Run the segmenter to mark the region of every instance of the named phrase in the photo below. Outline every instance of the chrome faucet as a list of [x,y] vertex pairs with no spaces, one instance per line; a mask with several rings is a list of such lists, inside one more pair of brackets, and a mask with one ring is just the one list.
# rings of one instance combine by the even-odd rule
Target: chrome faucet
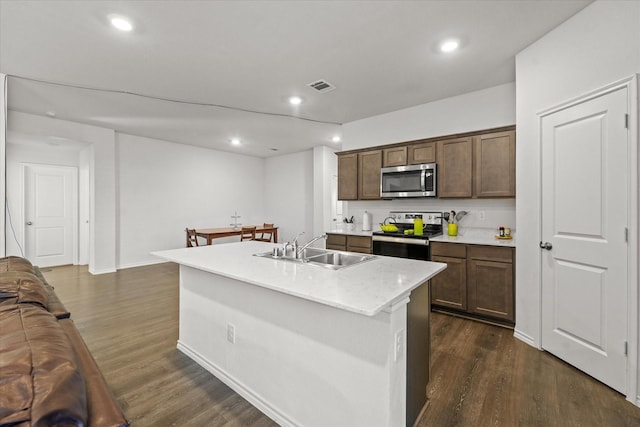
[[297,243],[295,247],[294,245],[295,250],[294,255],[295,253],[295,258],[298,259],[300,258],[300,254],[304,252],[305,249],[318,240],[323,239],[327,239],[327,234],[324,234],[319,236],[315,237],[308,242],[299,249],[297,249]]
[[292,246],[292,256],[293,258],[297,258],[298,245],[298,241],[299,237],[306,233],[304,231],[300,233],[294,238],[293,242],[285,242],[283,245],[283,256],[287,257],[288,248]]
[[[294,258],[298,258],[298,240],[304,233],[304,231],[301,231],[296,237],[291,244],[291,245],[293,248],[293,256]],[[285,256],[286,254],[286,246],[285,248]]]

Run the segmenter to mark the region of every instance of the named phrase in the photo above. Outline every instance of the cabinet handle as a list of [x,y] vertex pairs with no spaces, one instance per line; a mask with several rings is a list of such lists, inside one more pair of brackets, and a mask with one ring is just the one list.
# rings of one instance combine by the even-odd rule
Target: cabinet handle
[[543,249],[550,250],[552,249],[552,244],[549,242],[540,242],[539,246]]

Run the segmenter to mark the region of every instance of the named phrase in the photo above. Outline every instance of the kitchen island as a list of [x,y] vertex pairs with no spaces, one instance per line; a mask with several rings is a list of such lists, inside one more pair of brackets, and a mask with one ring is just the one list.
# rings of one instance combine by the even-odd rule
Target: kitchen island
[[426,400],[426,382],[428,378],[429,302],[428,280],[445,268],[446,264],[385,257],[380,257],[338,270],[332,270],[314,265],[252,256],[256,253],[269,251],[278,245],[259,242],[240,242],[220,245],[162,251],[153,254],[180,264],[180,317],[178,348],[282,426],[410,426]]

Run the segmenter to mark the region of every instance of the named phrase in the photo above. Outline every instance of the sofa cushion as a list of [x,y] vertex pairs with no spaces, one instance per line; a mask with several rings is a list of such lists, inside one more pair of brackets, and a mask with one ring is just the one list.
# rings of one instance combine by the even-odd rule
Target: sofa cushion
[[0,272],[0,304],[37,304],[48,310],[49,295],[49,291],[43,283],[38,277],[31,273],[20,271],[8,271],[4,272]]
[[65,333],[54,316],[37,305],[26,304],[0,305],[0,390],[0,425],[27,424],[38,426],[60,425],[81,427],[87,425],[87,404],[85,383],[72,346]]
[[27,259],[15,256],[6,257],[0,258],[0,272],[5,271],[21,271],[30,273],[35,275],[35,271],[33,265]]

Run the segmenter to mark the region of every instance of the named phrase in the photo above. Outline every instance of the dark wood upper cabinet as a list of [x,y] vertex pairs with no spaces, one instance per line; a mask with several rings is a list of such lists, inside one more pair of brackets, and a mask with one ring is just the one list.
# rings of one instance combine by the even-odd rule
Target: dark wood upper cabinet
[[358,153],[351,153],[349,154],[338,154],[338,200],[358,200]]
[[358,199],[363,200],[371,200],[380,199],[380,185],[382,161],[382,150],[372,150],[358,153]]
[[408,155],[407,164],[412,165],[418,164],[431,163],[436,162],[436,142],[424,142],[426,143],[413,144],[408,146]]
[[383,149],[383,167],[402,166],[407,165],[407,146],[401,147],[395,147],[391,148]]
[[437,141],[438,175],[438,197],[443,198],[468,198],[472,197],[472,169],[473,141],[472,137],[466,137],[447,140]]
[[474,136],[474,196],[479,198],[496,197],[515,197],[515,131],[508,131]]
[[492,198],[515,197],[515,125],[487,130],[464,133],[455,135],[411,141],[366,149],[336,153],[338,157],[338,200],[380,200],[380,168],[387,167],[432,163],[438,164],[438,198]]

